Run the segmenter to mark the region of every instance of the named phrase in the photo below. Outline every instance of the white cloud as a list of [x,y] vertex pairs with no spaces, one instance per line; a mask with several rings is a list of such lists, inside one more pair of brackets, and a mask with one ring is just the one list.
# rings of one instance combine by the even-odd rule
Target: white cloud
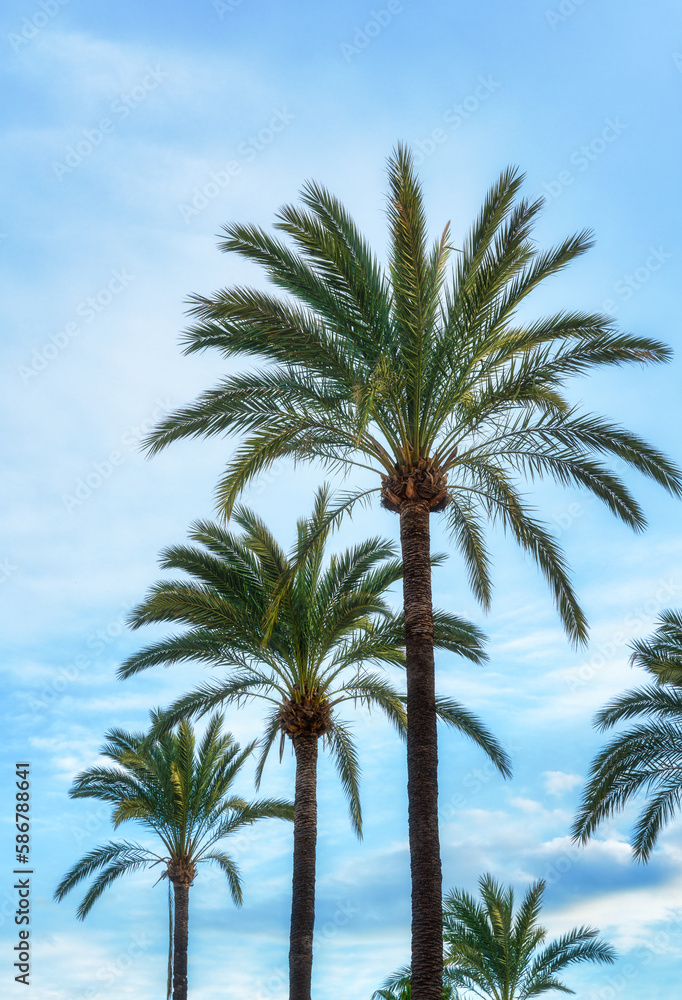
[[583,779],[578,775],[566,773],[559,771],[544,771],[543,775],[546,792],[553,796],[561,796],[566,792],[581,784]]

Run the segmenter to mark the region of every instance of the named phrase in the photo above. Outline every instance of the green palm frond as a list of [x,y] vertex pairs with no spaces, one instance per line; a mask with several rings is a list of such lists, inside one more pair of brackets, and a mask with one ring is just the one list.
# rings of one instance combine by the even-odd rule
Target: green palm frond
[[357,836],[362,838],[362,820],[359,790],[360,767],[356,749],[348,725],[337,719],[332,730],[326,738],[342,787],[347,799],[351,824]]
[[572,831],[574,840],[584,842],[592,836],[601,822],[623,809],[630,800],[642,795],[645,801],[634,828],[631,841],[634,855],[641,863],[648,860],[663,827],[672,820],[682,804],[682,617],[678,611],[668,610],[661,613],[653,636],[632,642],[632,663],[645,669],[653,676],[654,683],[627,692],[611,701],[597,714],[594,725],[603,732],[623,721],[640,720],[637,724],[614,736],[597,754],[592,762],[579,809]]
[[477,716],[472,713],[458,702],[448,698],[436,697],[436,709],[438,718],[470,739],[485,752],[489,759],[504,777],[511,777],[512,772],[510,759],[503,747]]
[[486,608],[491,600],[491,579],[485,525],[498,519],[536,562],[549,583],[566,630],[574,642],[585,641],[586,623],[571,587],[559,546],[526,506],[514,480],[544,478],[588,490],[635,531],[644,527],[644,514],[620,478],[597,458],[606,455],[636,469],[676,496],[682,496],[682,472],[661,453],[634,434],[598,416],[582,414],[569,406],[563,392],[570,380],[598,366],[668,362],[671,351],[656,339],[619,332],[611,318],[570,308],[521,322],[518,310],[532,290],[582,256],[592,245],[591,235],[583,230],[542,251],[532,237],[543,202],[520,197],[523,176],[515,167],[504,170],[489,191],[469,234],[453,243],[447,225],[433,245],[428,237],[423,194],[409,149],[399,144],[389,158],[387,213],[390,240],[388,262],[383,268],[341,202],[315,181],[305,183],[300,205],[287,205],[278,212],[275,236],[256,226],[229,223],[219,248],[259,265],[283,298],[258,290],[237,287],[190,300],[196,324],[184,335],[187,352],[216,349],[225,357],[257,358],[258,369],[229,376],[192,404],[165,417],[144,443],[151,454],[180,437],[238,434],[241,439],[217,489],[219,508],[229,517],[244,487],[279,458],[321,462],[326,469],[347,472],[355,465],[383,474],[427,456],[447,475],[451,500],[445,517],[454,542],[462,554],[473,592]]
[[237,906],[243,905],[243,894],[242,890],[241,879],[238,868],[232,859],[226,853],[216,850],[209,850],[205,852],[202,860],[215,862],[226,877],[233,902]]
[[613,963],[615,956],[613,948],[597,937],[598,931],[588,927],[575,928],[543,947],[547,932],[538,923],[546,882],[539,880],[530,886],[516,910],[511,887],[504,888],[488,873],[479,879],[480,901],[462,890],[452,890],[444,900],[445,963],[449,981],[459,988],[472,991],[489,1000],[522,1000],[551,991],[573,993],[556,975],[569,965],[584,962]]
[[61,901],[69,891],[81,882],[99,872],[77,911],[78,919],[84,919],[94,903],[102,893],[114,880],[122,875],[157,863],[162,859],[135,843],[124,841],[109,843],[93,850],[85,855],[67,872],[55,890],[54,897],[57,901]]
[[672,685],[674,687],[682,687],[682,612],[667,609],[659,616],[657,629],[651,638],[632,641],[631,663],[652,673],[659,683]]
[[68,871],[54,893],[59,901],[83,880],[92,880],[77,912],[82,920],[105,889],[121,876],[148,866],[163,865],[162,877],[167,876],[169,863],[195,864],[215,860],[227,876],[235,901],[241,902],[241,891],[237,868],[216,845],[241,828],[265,818],[293,819],[293,804],[277,798],[247,802],[233,795],[231,790],[255,744],[242,748],[229,733],[222,731],[223,717],[213,715],[198,743],[188,719],[180,717],[174,728],[160,729],[164,717],[157,710],[151,713],[152,727],[148,733],[128,733],[119,729],[110,730],[101,752],[116,763],[116,768],[93,767],[77,775],[70,793],[72,797],[95,797],[112,804],[114,826],[134,820],[156,835],[163,845],[163,853],[157,854],[129,841],[111,842],[89,852]]
[[[387,599],[387,590],[403,576],[393,543],[375,536],[325,559],[326,544],[345,504],[356,502],[358,497],[335,499],[326,487],[317,492],[311,516],[298,522],[296,541],[288,554],[276,541],[260,517],[244,506],[235,507],[233,519],[242,532],[238,534],[208,520],[193,523],[191,536],[194,546],[172,546],[163,551],[162,564],[169,570],[181,569],[189,576],[185,582],[158,583],[130,616],[133,627],[166,620],[187,625],[187,632],[155,642],[127,659],[118,673],[125,678],[151,666],[194,661],[220,669],[223,679],[203,683],[179,698],[157,718],[150,733],[154,739],[162,739],[185,720],[199,717],[226,705],[257,698],[272,704],[259,750],[255,779],[259,782],[268,753],[282,733],[279,709],[304,690],[317,692],[331,707],[345,701],[380,709],[403,736],[406,725],[404,698],[371,665],[405,665],[403,616],[393,614]],[[478,628],[458,616],[438,610],[434,613],[435,645],[479,663],[485,659],[484,636]],[[328,738],[348,800],[353,826],[359,831],[356,758],[349,730],[342,728]],[[442,716],[475,741],[505,769],[504,754],[486,729],[460,706],[447,705]],[[131,802],[119,818],[134,815]]]

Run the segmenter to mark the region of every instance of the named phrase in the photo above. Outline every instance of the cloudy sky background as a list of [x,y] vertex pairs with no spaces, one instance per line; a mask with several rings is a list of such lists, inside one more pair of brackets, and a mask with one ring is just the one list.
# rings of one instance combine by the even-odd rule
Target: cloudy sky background
[[[151,873],[123,881],[103,897],[83,925],[76,920],[77,893],[58,906],[50,897],[58,880],[78,856],[112,836],[107,810],[66,797],[73,774],[94,762],[107,727],[143,728],[149,707],[163,705],[203,677],[201,669],[153,670],[123,684],[114,679],[117,665],[151,636],[126,632],[124,615],[158,577],[158,550],[184,540],[191,520],[213,515],[213,487],[232,446],[229,441],[182,443],[145,462],[136,443],[164,411],[188,401],[226,370],[218,356],[180,356],[186,296],[239,282],[263,283],[257,270],[217,252],[215,235],[228,219],[264,224],[312,176],[340,195],[381,255],[385,246],[385,159],[398,138],[413,144],[434,234],[450,219],[455,240],[467,230],[491,182],[511,162],[526,172],[525,193],[548,198],[537,239],[546,246],[585,226],[595,230],[596,248],[531,301],[533,314],[565,307],[610,311],[626,329],[679,345],[679,127],[682,92],[682,30],[677,3],[661,0],[652,12],[631,0],[618,4],[488,0],[476,5],[412,0],[294,5],[256,0],[87,5],[81,0],[9,0],[2,11],[3,160],[2,258],[4,535],[0,555],[4,637],[3,784],[2,977],[13,981],[13,763],[30,758],[33,784],[33,1000],[156,999],[165,984],[166,892]],[[674,1000],[682,951],[682,824],[670,825],[646,869],[632,863],[626,840],[634,811],[603,827],[587,850],[573,849],[568,833],[589,761],[600,743],[589,722],[603,702],[642,679],[627,664],[629,640],[649,632],[660,609],[682,605],[680,505],[641,479],[627,475],[651,522],[647,533],[636,538],[587,497],[543,485],[531,493],[565,546],[592,629],[589,649],[570,649],[536,569],[501,536],[494,539],[496,589],[492,613],[484,619],[469,593],[457,553],[435,574],[436,602],[475,619],[490,635],[490,664],[475,669],[447,655],[438,658],[439,687],[479,713],[513,753],[515,777],[504,784],[479,754],[450,733],[441,742],[441,810],[445,887],[474,887],[485,870],[522,891],[536,877],[549,879],[545,921],[553,934],[591,922],[620,950],[618,965],[571,970],[566,980],[582,997]],[[363,765],[364,842],[355,841],[328,761],[320,767],[318,930],[314,970],[316,995],[366,998],[409,954],[409,895],[404,750],[380,717],[353,716]],[[291,829],[271,821],[235,845],[245,880],[245,906],[234,910],[219,879],[203,872],[191,894],[190,983],[192,997],[285,997]],[[572,386],[572,400],[627,424],[679,460],[679,359],[665,367],[604,372]],[[296,518],[309,510],[319,470],[282,466],[246,497],[288,545]],[[338,548],[373,533],[397,538],[397,518],[378,509],[362,512],[334,538]],[[244,742],[258,735],[260,713],[252,708],[228,716],[228,727]],[[266,770],[266,793],[292,795],[292,759]]]

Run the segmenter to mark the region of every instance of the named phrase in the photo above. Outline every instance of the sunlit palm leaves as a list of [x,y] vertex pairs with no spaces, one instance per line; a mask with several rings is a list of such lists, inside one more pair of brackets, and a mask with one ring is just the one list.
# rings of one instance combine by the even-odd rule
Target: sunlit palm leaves
[[[59,900],[81,881],[100,871],[78,909],[78,917],[84,918],[96,900],[114,879],[137,868],[161,864],[160,876],[164,875],[167,862],[180,860],[196,864],[210,860],[216,844],[242,827],[265,817],[292,818],[292,804],[279,800],[266,799],[250,803],[230,793],[233,782],[253,748],[253,744],[242,750],[229,733],[221,733],[222,719],[214,715],[197,747],[192,727],[184,720],[175,732],[168,732],[151,743],[147,733],[128,733],[114,728],[106,734],[107,743],[100,750],[116,767],[92,767],[75,777],[70,793],[71,798],[95,798],[112,804],[114,828],[129,820],[134,820],[159,837],[163,846],[160,854],[126,842],[111,844],[85,855],[62,880],[55,894]],[[242,891],[237,867],[232,861],[221,866],[227,878],[233,901],[241,905]],[[152,714],[152,722],[158,722],[159,712]]]
[[467,564],[470,581],[479,600],[488,605],[491,585],[484,523],[498,520],[534,558],[549,582],[568,634],[577,641],[586,638],[585,621],[573,592],[559,547],[522,497],[521,481],[543,476],[588,489],[633,529],[643,528],[644,515],[619,476],[603,464],[603,456],[619,458],[680,496],[680,473],[661,453],[611,421],[577,412],[565,398],[565,382],[598,366],[663,361],[671,357],[668,348],[652,338],[621,333],[607,316],[566,310],[532,321],[520,318],[519,307],[533,288],[581,256],[591,245],[588,233],[580,233],[543,252],[531,237],[542,203],[519,197],[522,176],[510,168],[494,184],[470,233],[454,253],[448,229],[429,248],[422,194],[408,152],[400,146],[389,160],[388,220],[391,239],[388,266],[383,269],[343,206],[320,185],[309,181],[302,190],[302,205],[281,208],[275,226],[284,240],[251,225],[228,224],[220,247],[259,264],[285,298],[249,288],[234,288],[191,300],[196,322],[184,337],[188,353],[215,346],[225,357],[244,355],[258,359],[255,370],[230,376],[190,405],[167,416],[147,439],[151,454],[179,437],[233,433],[243,436],[218,487],[219,502],[229,515],[243,487],[280,457],[317,460],[331,468],[369,467],[387,476],[425,460],[446,477],[450,501],[444,516]]
[[[151,666],[191,661],[219,668],[222,676],[181,697],[164,713],[161,725],[170,726],[179,718],[206,713],[221,705],[257,698],[270,705],[260,749],[257,778],[271,749],[285,736],[281,707],[313,697],[332,712],[333,726],[323,737],[334,760],[348,798],[353,825],[360,831],[357,759],[348,727],[338,716],[338,707],[344,702],[380,708],[400,732],[405,730],[405,699],[381,673],[367,664],[404,665],[403,616],[392,614],[385,591],[402,576],[401,566],[389,541],[371,538],[324,562],[329,531],[329,494],[319,491],[311,518],[299,520],[294,549],[288,556],[254,512],[240,506],[233,515],[242,532],[240,536],[213,522],[196,522],[190,536],[195,546],[173,546],[163,551],[161,566],[184,571],[188,578],[159,582],[129,618],[134,627],[163,621],[187,626],[187,630],[142,649],[120,666],[119,675],[127,678]],[[439,611],[435,614],[436,645],[479,663],[484,657],[481,632],[459,617]],[[503,773],[509,774],[509,762],[502,748],[475,716],[453,700],[439,699],[439,717],[479,744]],[[268,631],[265,627],[274,593],[290,569],[289,584],[278,606],[278,614]]]
[[[515,911],[513,889],[502,887],[490,874],[479,878],[480,900],[461,890],[454,890],[445,897],[443,914],[445,953],[443,1000],[468,1000],[473,996],[485,1000],[524,1000],[550,992],[574,993],[558,976],[571,965],[585,962],[612,963],[616,955],[611,946],[598,938],[598,931],[589,927],[576,928],[546,944],[547,931],[538,922],[546,883],[540,880],[532,884]],[[405,967],[388,979],[374,996],[383,1000],[411,1000],[410,969]]]
[[[153,739],[149,733],[128,733],[120,729],[111,729],[100,752],[116,766],[93,766],[76,776],[69,794],[74,798],[94,798],[111,804],[114,828],[132,819],[162,842],[158,852],[128,841],[110,842],[87,853],[67,872],[54,893],[59,901],[77,885],[91,878],[90,885],[76,912],[83,920],[102,893],[120,877],[142,869],[158,867],[159,879],[167,878],[185,899],[200,864],[215,862],[226,878],[234,904],[242,904],[242,889],[238,865],[221,847],[225,839],[262,818],[277,817],[293,820],[293,804],[275,798],[248,802],[232,793],[232,785],[253,749],[253,744],[242,750],[229,733],[222,733],[222,718],[213,716],[197,746],[191,724],[182,719],[176,729]],[[169,958],[169,996],[172,977],[174,1000],[186,998],[186,959],[187,920],[176,910],[175,929],[171,920],[171,954]],[[152,732],[160,714],[152,713]]]

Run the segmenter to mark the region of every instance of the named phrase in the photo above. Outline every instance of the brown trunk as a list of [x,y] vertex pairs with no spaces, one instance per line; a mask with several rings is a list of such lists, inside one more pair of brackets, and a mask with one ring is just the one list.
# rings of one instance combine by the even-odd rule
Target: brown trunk
[[402,552],[404,568],[403,582],[407,681],[407,750],[409,835],[412,885],[412,1000],[442,1000],[443,939],[442,924],[442,877],[438,823],[437,740],[435,702],[435,682],[429,524],[429,508],[427,502],[402,502],[400,514]]
[[299,733],[294,739],[296,762],[293,868],[289,966],[290,980],[289,1000],[311,1000],[312,951],[315,908],[316,842],[317,834],[316,774],[318,747],[318,736],[310,733]]
[[184,881],[174,881],[174,925],[173,948],[173,983],[172,1000],[187,1000],[188,985],[187,980],[188,924],[189,885]]

